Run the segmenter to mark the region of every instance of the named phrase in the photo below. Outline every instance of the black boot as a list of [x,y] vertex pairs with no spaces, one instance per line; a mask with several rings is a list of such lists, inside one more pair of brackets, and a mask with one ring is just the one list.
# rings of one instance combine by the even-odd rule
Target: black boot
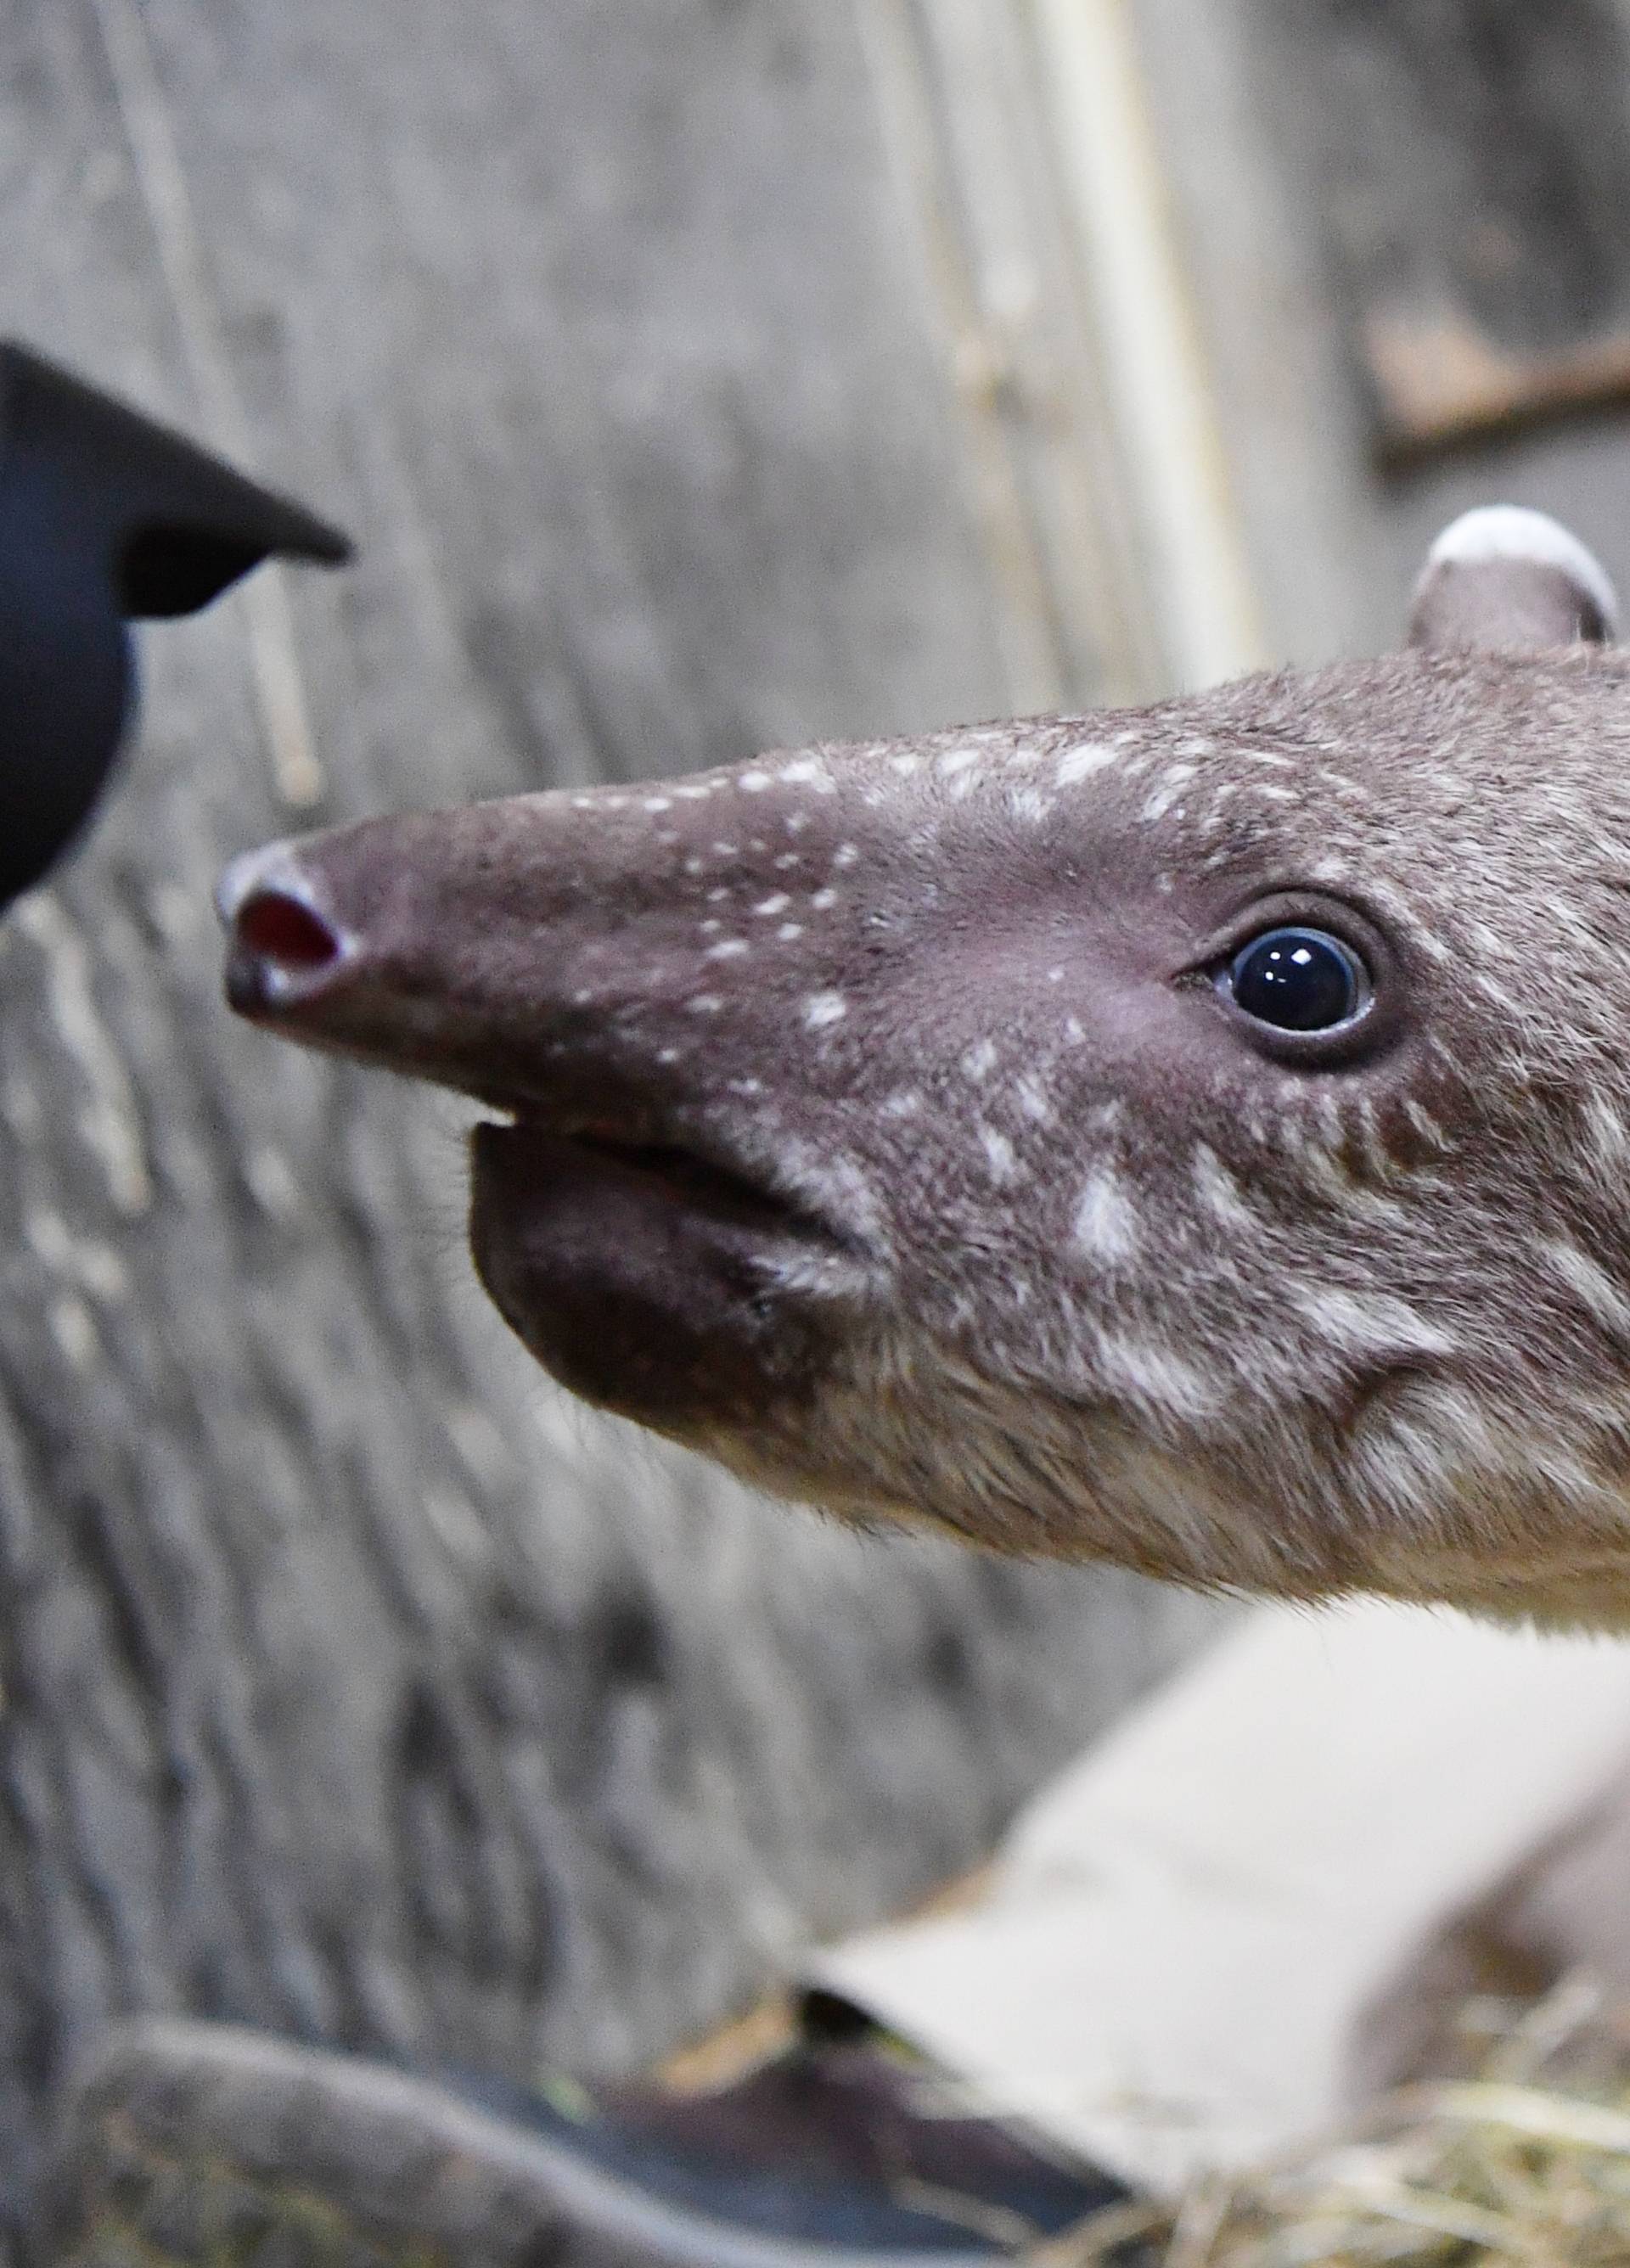
[[79,2091],[65,2124],[48,2203],[48,2254],[87,2268],[122,2268],[134,2260],[203,2264],[226,2257],[252,2268],[983,2268],[1125,2198],[1120,2184],[1089,2169],[1069,2169],[1007,2123],[973,2116],[950,2100],[946,2082],[866,2026],[817,2002],[805,2036],[734,2086],[700,2097],[628,2087],[592,2097],[569,2086],[538,2094],[483,2078],[432,2078],[230,2027],[151,2021],[118,2034]]

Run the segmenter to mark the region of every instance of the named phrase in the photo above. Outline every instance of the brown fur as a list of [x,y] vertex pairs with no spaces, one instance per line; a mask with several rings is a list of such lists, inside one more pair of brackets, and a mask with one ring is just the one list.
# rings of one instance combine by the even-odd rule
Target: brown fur
[[[1630,1624],[1630,662],[1589,645],[1528,655],[1457,649],[1249,680],[1136,713],[1020,721],[886,745],[822,749],[654,787],[561,793],[365,825],[261,854],[230,880],[236,1005],[278,1029],[468,1089],[520,1119],[478,1143],[474,1244],[487,1285],[534,1351],[571,1384],[777,1488],[857,1519],[925,1519],[1001,1550],[1111,1560],[1194,1584],[1310,1597],[1360,1588],[1564,1621]],[[1268,1035],[1213,982],[1235,946],[1279,917],[1336,930],[1374,972],[1375,1005],[1345,1037]],[[269,896],[296,902],[333,936],[332,959],[299,971],[256,949],[243,909]],[[694,1184],[628,1144],[676,1146],[713,1175]]]

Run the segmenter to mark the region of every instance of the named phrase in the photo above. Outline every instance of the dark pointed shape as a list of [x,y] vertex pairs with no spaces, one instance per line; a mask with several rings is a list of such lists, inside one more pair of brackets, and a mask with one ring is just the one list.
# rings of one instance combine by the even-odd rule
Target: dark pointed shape
[[277,556],[338,565],[350,555],[346,537],[312,513],[240,475],[212,454],[20,345],[0,342],[0,908],[40,880],[85,822],[112,770],[134,700],[128,619],[171,618],[199,610],[263,560]]

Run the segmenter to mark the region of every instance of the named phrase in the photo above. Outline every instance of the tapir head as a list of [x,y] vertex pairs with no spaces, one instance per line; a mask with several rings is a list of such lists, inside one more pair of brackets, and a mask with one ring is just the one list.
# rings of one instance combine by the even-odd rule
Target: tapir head
[[1023,720],[877,745],[817,748],[649,786],[542,794],[364,824],[248,854],[224,880],[232,1005],[272,1031],[461,1089],[493,1110],[473,1140],[472,1248],[484,1285],[537,1359],[577,1392],[852,1519],[925,1519],[1003,1550],[1115,1561],[1193,1582],[1307,1596],[1359,1587],[1567,1617],[1630,1619],[1630,671],[1603,645],[1614,600],[1596,563],[1550,523],[1503,510],[1461,522],[1437,548],[1418,595],[1415,651],[1309,675],[1257,678],[1138,712]]

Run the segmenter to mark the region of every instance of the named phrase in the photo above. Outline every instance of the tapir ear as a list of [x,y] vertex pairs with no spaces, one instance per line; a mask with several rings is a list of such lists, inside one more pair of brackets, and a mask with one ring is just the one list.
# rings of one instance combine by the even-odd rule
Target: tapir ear
[[1434,543],[1414,592],[1408,642],[1415,647],[1526,652],[1585,642],[1605,644],[1619,635],[1619,606],[1612,583],[1594,555],[1558,522],[1538,512],[1503,504],[1475,510],[1455,520]]

